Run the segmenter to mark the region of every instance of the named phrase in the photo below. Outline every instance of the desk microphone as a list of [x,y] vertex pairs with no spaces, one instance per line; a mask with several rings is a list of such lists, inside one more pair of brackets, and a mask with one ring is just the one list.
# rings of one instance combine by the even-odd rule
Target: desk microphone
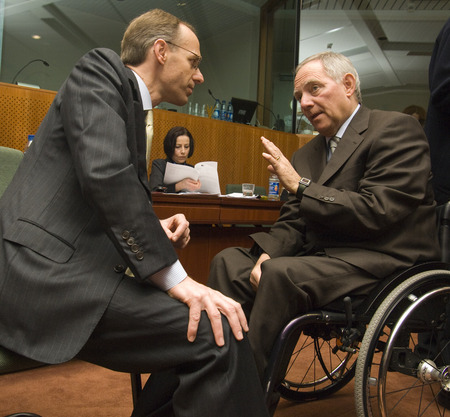
[[12,81],[12,84],[16,84],[16,82],[17,78],[22,71],[32,63],[35,62],[39,61],[43,63],[46,67],[49,67],[49,63],[47,61],[40,59],[34,59],[30,61],[19,70],[15,75]]
[[258,102],[257,104],[270,112],[273,116],[275,120],[275,123],[273,129],[274,130],[284,131],[284,129],[285,125],[283,120],[279,117],[279,114],[277,117],[271,109],[263,105]]
[[220,102],[217,98],[216,99],[210,89],[208,89],[208,92],[211,97],[215,100],[215,102],[219,101]]

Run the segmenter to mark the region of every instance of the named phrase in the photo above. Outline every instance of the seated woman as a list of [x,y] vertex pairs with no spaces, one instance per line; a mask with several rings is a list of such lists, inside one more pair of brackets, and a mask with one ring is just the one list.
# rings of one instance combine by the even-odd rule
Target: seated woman
[[185,128],[181,126],[176,126],[169,130],[164,140],[164,151],[167,157],[166,159],[157,159],[152,162],[150,178],[150,187],[152,191],[159,191],[163,190],[169,193],[176,193],[182,191],[196,191],[200,189],[201,185],[200,181],[196,181],[190,178],[186,178],[175,184],[164,184],[164,178],[167,162],[192,166],[186,162],[188,158],[192,156],[194,149],[194,141],[191,133]]

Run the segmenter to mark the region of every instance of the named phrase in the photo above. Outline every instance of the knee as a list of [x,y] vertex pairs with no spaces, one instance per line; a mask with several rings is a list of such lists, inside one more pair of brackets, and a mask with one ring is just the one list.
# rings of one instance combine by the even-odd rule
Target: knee
[[216,288],[216,285],[221,278],[224,274],[228,276],[228,265],[231,260],[235,259],[236,251],[237,248],[226,248],[214,256],[210,264],[210,271],[207,285],[213,288]]

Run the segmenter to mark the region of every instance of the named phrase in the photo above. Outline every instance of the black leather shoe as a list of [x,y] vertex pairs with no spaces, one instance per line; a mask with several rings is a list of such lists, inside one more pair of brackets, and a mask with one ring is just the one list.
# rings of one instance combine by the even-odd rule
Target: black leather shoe
[[445,408],[450,410],[450,392],[442,390],[438,393],[437,398],[437,400],[439,404]]

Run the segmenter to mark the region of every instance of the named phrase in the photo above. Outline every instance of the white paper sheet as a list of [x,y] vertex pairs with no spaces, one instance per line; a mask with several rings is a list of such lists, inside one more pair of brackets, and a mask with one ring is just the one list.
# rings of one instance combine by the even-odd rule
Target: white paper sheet
[[186,178],[190,178],[194,180],[199,180],[201,183],[200,193],[216,194],[220,194],[220,187],[217,169],[217,162],[213,161],[198,162],[194,167],[177,164],[167,163],[164,179],[164,184],[174,184]]

